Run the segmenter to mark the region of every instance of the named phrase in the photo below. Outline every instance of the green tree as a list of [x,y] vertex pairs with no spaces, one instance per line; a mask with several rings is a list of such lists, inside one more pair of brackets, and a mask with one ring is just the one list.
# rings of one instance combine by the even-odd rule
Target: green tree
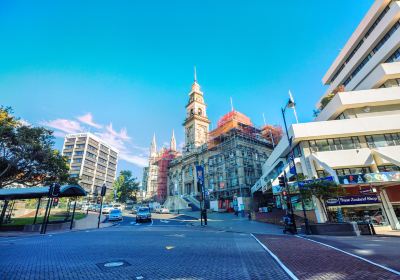
[[136,200],[136,193],[139,188],[139,183],[136,178],[132,177],[132,172],[128,170],[122,170],[119,175],[115,182],[113,187],[116,191],[117,195],[117,201],[123,203],[130,199],[131,200]]
[[25,125],[12,115],[12,110],[8,107],[0,107],[0,188],[9,185],[17,183],[27,186],[32,186],[41,184],[46,185],[55,182],[63,183],[72,182],[68,175],[68,168],[66,160],[59,152],[53,148],[54,144],[54,137],[51,130],[46,129],[42,127],[34,127]]
[[330,198],[335,198],[344,194],[345,192],[344,188],[331,181],[320,181],[304,185],[304,187],[300,188],[300,193],[304,199],[312,199],[313,195],[319,201],[323,208],[326,217],[330,222],[330,217],[327,212],[326,205],[325,201]]

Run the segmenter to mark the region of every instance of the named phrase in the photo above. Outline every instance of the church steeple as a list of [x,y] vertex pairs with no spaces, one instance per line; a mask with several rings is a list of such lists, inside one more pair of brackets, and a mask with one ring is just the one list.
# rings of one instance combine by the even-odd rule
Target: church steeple
[[170,150],[172,151],[176,151],[176,142],[174,133],[174,129],[172,132],[172,135],[170,143]]
[[185,139],[186,151],[192,150],[192,149],[200,146],[207,142],[208,136],[209,126],[210,122],[207,116],[206,109],[207,107],[204,101],[204,93],[200,90],[200,86],[197,81],[197,75],[196,68],[194,68],[194,81],[192,85],[191,90],[189,94],[189,101],[186,107],[186,118],[184,122],[185,130]]
[[153,138],[151,144],[150,153],[150,157],[155,157],[157,154],[157,150],[156,137],[154,132]]
[[197,79],[196,67],[194,65],[194,81],[192,85],[192,92],[196,92],[201,93],[200,89],[200,85],[198,84]]

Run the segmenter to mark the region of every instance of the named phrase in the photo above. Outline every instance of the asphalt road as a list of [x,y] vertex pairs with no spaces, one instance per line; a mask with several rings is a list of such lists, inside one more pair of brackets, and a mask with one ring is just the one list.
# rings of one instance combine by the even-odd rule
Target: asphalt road
[[218,231],[201,228],[190,224],[190,217],[173,218],[169,215],[160,215],[154,214],[152,223],[136,224],[133,215],[125,216],[123,221],[116,223],[112,227],[100,229],[50,234],[39,236],[0,239],[0,279],[130,279],[291,279],[268,253],[248,234]]
[[[182,215],[175,217],[174,215],[166,214],[160,214],[152,213],[152,219],[150,222],[146,222],[136,223],[135,216],[134,214],[127,214],[125,213],[122,221],[117,221],[113,222],[115,225],[120,226],[133,226],[131,225],[138,226],[185,226],[190,225],[190,220],[194,220],[192,219],[194,218],[186,216]],[[104,221],[107,222],[107,219]]]

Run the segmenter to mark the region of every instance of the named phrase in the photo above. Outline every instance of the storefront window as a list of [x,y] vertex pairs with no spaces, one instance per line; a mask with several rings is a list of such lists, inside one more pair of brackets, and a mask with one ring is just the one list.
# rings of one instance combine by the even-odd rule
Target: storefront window
[[382,147],[400,145],[400,134],[398,133],[394,133],[390,134],[386,134],[376,135],[366,136],[367,143],[370,148]]
[[356,149],[361,147],[360,142],[358,137],[346,137],[344,138],[327,139],[319,140],[310,140],[309,143],[310,148],[312,152],[333,151],[337,150]]
[[380,172],[387,172],[400,171],[400,167],[395,165],[381,165],[383,166],[378,166],[379,173]]
[[387,219],[384,212],[382,209],[380,204],[375,204],[373,205],[347,206],[347,207],[343,206],[339,207],[328,207],[328,214],[331,221],[338,222],[340,219],[344,222],[369,222],[377,226],[384,226],[388,225]]
[[348,168],[336,169],[335,170],[338,176],[349,175],[362,174],[371,173],[371,171],[369,167],[356,167],[352,168]]
[[330,176],[330,174],[324,170],[317,170],[317,172],[318,178],[322,178]]

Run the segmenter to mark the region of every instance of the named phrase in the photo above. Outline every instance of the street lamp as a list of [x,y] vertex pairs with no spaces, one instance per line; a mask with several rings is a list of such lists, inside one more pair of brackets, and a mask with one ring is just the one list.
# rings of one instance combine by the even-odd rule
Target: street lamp
[[[288,131],[285,114],[286,113],[286,109],[289,108],[293,109],[295,113],[296,120],[298,123],[297,115],[295,109],[295,105],[296,105],[290,92],[289,90],[289,95],[290,97],[285,107],[281,108],[282,115],[284,123],[285,129],[286,134],[289,146],[289,160],[290,160],[293,167],[294,168],[290,168],[289,173],[294,173],[296,185],[299,186],[298,181],[298,175],[296,169],[294,155],[292,148],[292,137],[289,137]],[[305,232],[307,235],[310,234],[309,223],[307,216],[303,197],[301,196],[302,211],[303,211],[305,226]],[[291,202],[290,204],[292,209],[292,214],[293,212],[293,206]],[[289,186],[287,183],[287,187],[289,188]]]

